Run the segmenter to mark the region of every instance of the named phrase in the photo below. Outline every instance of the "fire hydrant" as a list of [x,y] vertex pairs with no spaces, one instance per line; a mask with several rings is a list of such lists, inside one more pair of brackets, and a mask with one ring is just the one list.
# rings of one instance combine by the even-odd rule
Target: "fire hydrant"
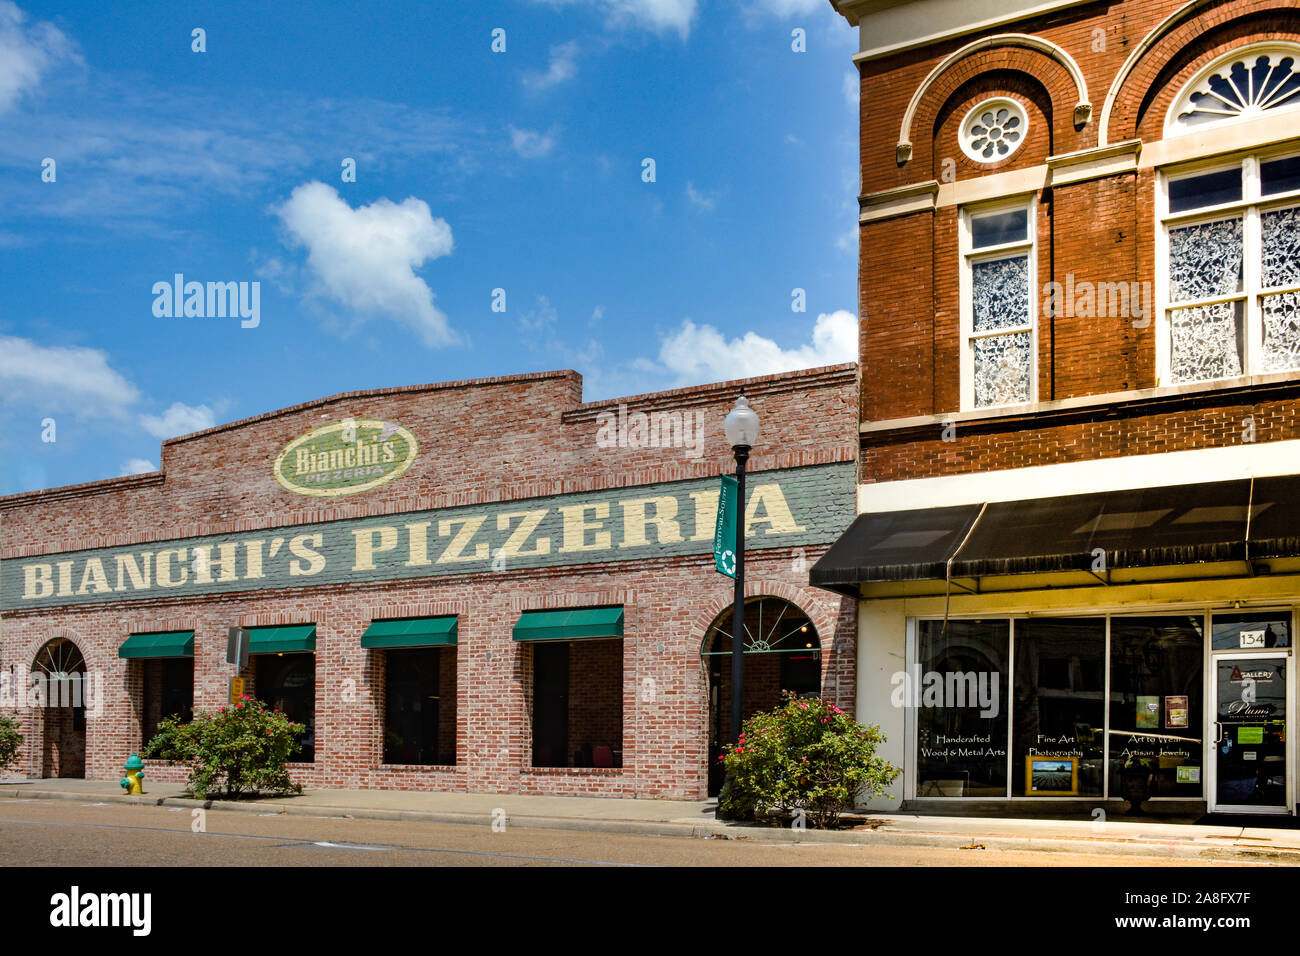
[[120,780],[120,785],[131,795],[139,795],[143,793],[142,784],[142,779],[144,775],[144,764],[138,755],[133,753],[125,764],[126,776]]

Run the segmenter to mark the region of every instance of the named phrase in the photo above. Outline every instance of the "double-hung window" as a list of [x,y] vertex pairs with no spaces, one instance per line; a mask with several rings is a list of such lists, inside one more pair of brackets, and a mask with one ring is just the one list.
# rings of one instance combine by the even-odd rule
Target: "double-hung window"
[[962,333],[961,404],[964,409],[986,408],[1034,402],[1036,393],[1036,219],[1036,202],[1031,199],[1008,205],[963,210],[961,226],[961,327]]
[[1161,221],[1157,275],[1161,277],[1161,321],[1157,360],[1162,385],[1215,380],[1245,375],[1300,370],[1300,155],[1257,155],[1235,160],[1229,166],[1166,175],[1156,198]]

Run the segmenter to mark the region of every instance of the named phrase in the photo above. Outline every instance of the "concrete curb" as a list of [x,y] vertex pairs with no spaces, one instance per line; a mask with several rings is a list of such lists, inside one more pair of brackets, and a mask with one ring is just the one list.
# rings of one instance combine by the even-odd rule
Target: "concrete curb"
[[[725,823],[649,821],[515,815],[506,818],[520,828],[703,839],[743,840],[764,843],[801,843],[953,849],[1062,853],[1194,860],[1300,864],[1300,849],[1238,845],[1216,846],[1177,840],[1163,841],[1097,837],[1022,836],[880,829],[837,831],[802,830]],[[0,788],[0,797],[59,800],[82,803],[110,803],[143,806],[162,806],[269,815],[484,826],[491,822],[480,813],[310,806],[204,800],[183,797],[115,794],[85,794],[63,791]]]

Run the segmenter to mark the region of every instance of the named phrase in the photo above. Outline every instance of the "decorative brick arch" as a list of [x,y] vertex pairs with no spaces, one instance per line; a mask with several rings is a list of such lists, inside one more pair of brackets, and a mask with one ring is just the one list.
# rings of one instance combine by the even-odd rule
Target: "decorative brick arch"
[[[812,600],[808,591],[784,582],[765,580],[747,581],[745,587],[745,598],[772,597],[779,598],[793,605],[808,617],[816,630],[820,648],[824,656],[833,651],[836,623],[835,615],[829,612],[820,601]],[[694,623],[694,634],[704,635],[719,616],[734,605],[733,599],[718,597],[706,604],[706,610],[697,616]]]
[[58,628],[28,643],[21,659],[30,668],[41,650],[52,641],[62,639],[73,643],[81,654],[88,668],[92,665],[84,645],[84,640],[79,639],[77,635],[63,628]]
[[1061,47],[1045,39],[1025,34],[999,34],[977,40],[955,51],[935,66],[914,92],[902,119],[895,159],[901,165],[911,160],[913,151],[912,130],[918,123],[927,130],[952,92],[974,76],[993,69],[1013,69],[1036,78],[1048,88],[1056,116],[1071,116],[1076,126],[1086,125],[1091,114],[1086,81],[1075,60]]
[[[49,707],[31,708],[24,706],[17,711],[22,717],[24,739],[22,749],[24,753],[23,772],[30,776],[41,778],[45,776],[49,754],[49,743],[47,736]],[[57,628],[27,643],[23,649],[21,659],[28,672],[28,677],[34,670],[39,654],[47,645],[59,640],[66,640],[75,647],[85,666],[87,676],[91,671],[92,665],[87,653],[85,641],[66,629]],[[80,748],[80,773],[85,773],[88,740],[83,738]],[[31,690],[29,685],[14,690],[25,695]],[[62,766],[56,762],[61,771]]]
[[[1155,28],[1135,47],[1112,81],[1099,118],[1098,146],[1135,138],[1142,132],[1152,133],[1148,116],[1162,117],[1173,99],[1194,73],[1218,56],[1252,42],[1300,39],[1300,9],[1276,0],[1191,0]],[[1159,135],[1164,135],[1161,121]]]

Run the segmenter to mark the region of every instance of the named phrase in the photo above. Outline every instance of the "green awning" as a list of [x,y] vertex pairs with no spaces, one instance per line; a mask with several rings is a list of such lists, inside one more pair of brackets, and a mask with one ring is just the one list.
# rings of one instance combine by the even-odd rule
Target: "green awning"
[[524,612],[514,627],[513,639],[517,641],[550,640],[569,640],[585,638],[622,638],[623,632],[624,608],[619,606],[613,607]]
[[250,629],[249,654],[314,651],[316,645],[315,624],[274,627],[256,627]]
[[138,659],[186,657],[193,657],[194,630],[132,634],[119,648],[119,658]]
[[365,648],[394,648],[457,645],[458,619],[456,615],[437,617],[373,621],[361,638],[361,646]]

